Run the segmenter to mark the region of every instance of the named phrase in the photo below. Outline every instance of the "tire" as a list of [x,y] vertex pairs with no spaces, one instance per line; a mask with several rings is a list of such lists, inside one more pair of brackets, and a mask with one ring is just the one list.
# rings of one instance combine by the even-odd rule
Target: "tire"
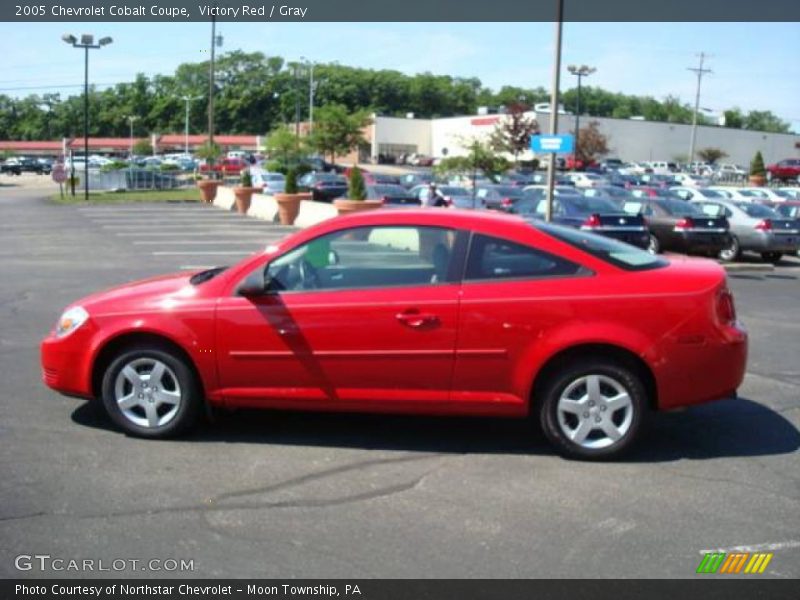
[[726,262],[731,262],[737,260],[741,255],[741,250],[738,239],[736,236],[731,235],[729,244],[719,252],[719,259]]
[[659,254],[661,251],[661,247],[660,243],[658,239],[654,234],[650,233],[649,236],[649,244],[646,250],[652,254]]
[[761,254],[762,260],[766,262],[770,262],[776,264],[780,263],[782,258],[783,254],[779,252],[763,252]]
[[[645,411],[648,405],[646,391],[638,375],[628,368],[614,362],[598,358],[583,358],[557,372],[545,383],[539,407],[539,419],[543,432],[559,454],[566,457],[584,460],[605,460],[619,457],[633,444],[641,428]],[[594,391],[589,391],[593,383],[597,386]]]
[[[193,426],[201,412],[203,403],[201,389],[196,375],[187,363],[169,350],[153,345],[140,345],[123,350],[109,365],[105,371],[102,382],[102,401],[106,411],[114,423],[126,433],[138,437],[158,439],[176,436]],[[151,380],[156,369],[160,371],[157,386]]]

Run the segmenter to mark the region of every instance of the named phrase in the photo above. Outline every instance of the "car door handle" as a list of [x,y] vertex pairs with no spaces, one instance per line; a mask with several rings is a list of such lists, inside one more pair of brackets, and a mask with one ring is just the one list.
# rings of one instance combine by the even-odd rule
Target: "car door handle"
[[438,323],[439,319],[436,315],[428,313],[422,313],[417,310],[410,310],[396,314],[396,318],[401,324],[415,328],[420,328],[427,325],[432,325]]

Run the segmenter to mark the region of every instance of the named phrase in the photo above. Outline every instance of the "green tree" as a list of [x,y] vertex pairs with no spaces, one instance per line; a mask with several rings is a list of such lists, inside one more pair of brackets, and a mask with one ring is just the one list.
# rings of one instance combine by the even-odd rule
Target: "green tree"
[[146,139],[141,139],[136,141],[133,145],[133,153],[137,155],[141,155],[148,156],[153,154],[153,147],[150,142]]
[[270,133],[265,141],[264,148],[269,158],[276,162],[279,170],[286,170],[289,166],[297,163],[302,153],[302,149],[299,144],[294,132],[283,126],[278,126]]
[[315,112],[314,130],[310,142],[311,146],[325,156],[330,156],[331,162],[335,162],[335,156],[346,154],[361,144],[365,142],[364,129],[370,122],[370,118],[366,111],[358,111],[354,113],[349,113],[346,107],[340,104],[325,105]]
[[750,176],[764,176],[766,173],[763,157],[760,151],[757,151],[750,165]]
[[441,160],[434,170],[438,175],[465,174],[471,176],[474,180],[480,173],[494,180],[510,167],[510,162],[495,153],[489,143],[476,139],[472,139],[465,144],[469,151],[465,155],[448,157]]
[[788,133],[790,130],[790,124],[781,120],[770,111],[750,111],[744,119],[744,126],[746,129],[773,133]]
[[739,129],[744,127],[744,116],[739,108],[735,106],[735,108],[728,110],[724,111],[725,127],[730,128],[739,128]]

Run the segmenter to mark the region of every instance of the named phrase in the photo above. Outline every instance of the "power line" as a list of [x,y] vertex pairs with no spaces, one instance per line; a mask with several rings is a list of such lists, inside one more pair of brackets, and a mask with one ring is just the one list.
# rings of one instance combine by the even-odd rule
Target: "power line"
[[702,78],[706,73],[712,73],[711,69],[704,69],[703,67],[705,59],[712,57],[702,52],[699,55],[699,67],[688,67],[687,69],[696,73],[697,77],[696,99],[693,113],[693,117],[689,155],[689,163],[693,162],[694,158],[696,142],[697,124],[700,99],[700,94]]

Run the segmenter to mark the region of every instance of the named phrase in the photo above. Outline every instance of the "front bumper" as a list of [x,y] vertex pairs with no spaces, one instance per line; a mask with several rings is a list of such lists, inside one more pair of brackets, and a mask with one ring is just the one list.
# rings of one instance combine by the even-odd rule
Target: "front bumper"
[[92,328],[88,322],[80,328],[64,338],[57,338],[52,332],[40,343],[40,355],[42,370],[42,381],[50,388],[64,394],[85,398],[90,398],[94,397],[91,381],[91,367],[90,344],[92,337]]

